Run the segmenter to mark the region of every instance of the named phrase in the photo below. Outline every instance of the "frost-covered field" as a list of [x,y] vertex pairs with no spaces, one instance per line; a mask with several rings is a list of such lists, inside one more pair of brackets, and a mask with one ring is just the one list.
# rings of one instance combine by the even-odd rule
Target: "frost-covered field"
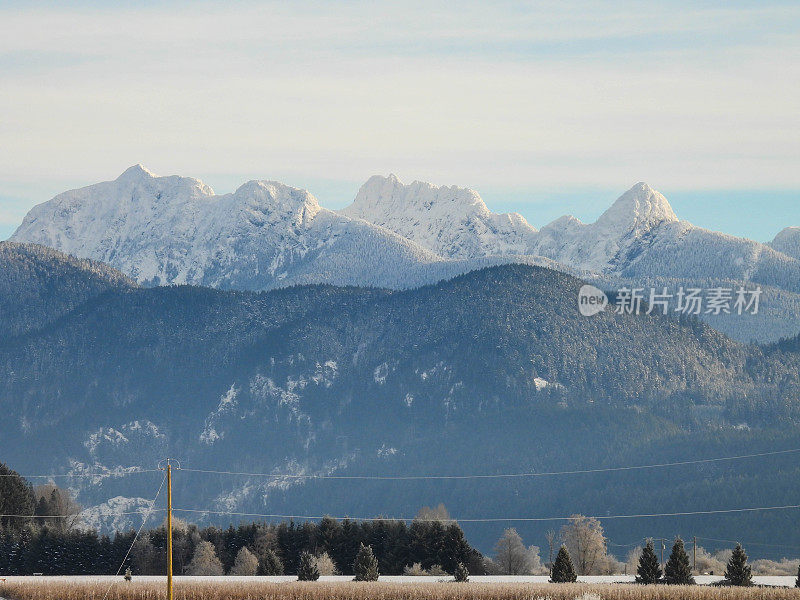
[[[175,584],[220,583],[229,584],[274,583],[290,583],[298,581],[296,576],[174,576]],[[78,585],[105,583],[109,584],[115,581],[123,581],[122,576],[11,576],[5,577],[0,574],[0,580],[5,579],[7,583],[52,583]],[[481,584],[548,584],[548,576],[505,576],[470,576],[470,583]],[[390,584],[430,584],[453,581],[453,577],[421,576],[381,576],[379,582]],[[579,576],[579,582],[591,584],[634,583],[634,577],[626,575],[611,575],[609,576]],[[782,587],[795,587],[795,576],[753,576],[754,584]],[[343,583],[352,581],[352,576],[321,576],[319,583]],[[694,578],[699,585],[708,585],[723,580],[722,576],[701,575]],[[160,583],[165,582],[165,576],[134,576],[135,582]]]
[[[800,591],[793,588],[766,587],[728,588],[701,586],[643,586],[624,582],[612,583],[613,578],[588,577],[591,581],[572,584],[549,584],[540,577],[497,578],[477,577],[465,584],[435,578],[387,577],[376,583],[352,583],[349,577],[325,578],[316,582],[298,582],[292,577],[178,577],[175,586],[175,600],[527,600],[786,600],[800,598]],[[134,582],[126,583],[119,578],[103,577],[14,577],[0,583],[0,597],[9,600],[162,600],[166,597],[164,577],[134,577]],[[789,577],[768,578],[777,583],[793,583]]]

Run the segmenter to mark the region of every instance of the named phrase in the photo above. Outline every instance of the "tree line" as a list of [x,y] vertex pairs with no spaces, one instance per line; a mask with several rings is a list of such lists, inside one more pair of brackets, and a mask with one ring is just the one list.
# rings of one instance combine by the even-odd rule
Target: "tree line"
[[[308,553],[325,566],[325,574],[350,574],[360,547],[369,547],[374,553],[380,572],[387,575],[400,574],[415,564],[453,574],[459,564],[466,564],[472,573],[483,573],[482,556],[468,544],[461,529],[455,522],[415,521],[408,526],[405,522],[336,520],[325,516],[320,522],[247,523],[222,529],[212,526],[203,528],[176,520],[173,530],[173,562],[176,575],[254,574],[269,575],[298,574],[302,553]],[[167,533],[165,526],[143,531],[123,565],[123,559],[135,536],[133,531],[119,532],[112,536],[100,535],[94,530],[67,530],[47,524],[41,525],[32,519],[20,526],[4,526],[0,532],[0,573],[14,575],[41,573],[47,575],[83,575],[116,573],[120,565],[135,574],[164,574]],[[244,564],[254,565],[247,571]]]
[[[319,522],[246,523],[224,529],[214,526],[201,528],[175,518],[173,529],[173,560],[176,575],[241,573],[249,564],[254,574],[270,575],[297,574],[303,553],[309,553],[327,573],[351,573],[361,546],[371,548],[381,574],[399,574],[416,566],[422,569],[454,573],[460,563],[474,573],[483,573],[483,556],[469,545],[460,526],[449,518],[444,507],[423,510],[413,522],[387,520],[361,521],[325,517]],[[134,545],[135,531],[117,532],[113,537],[75,528],[79,508],[67,492],[51,485],[36,488],[0,462],[0,515],[9,515],[0,519],[0,573],[12,575],[39,573],[50,575],[72,574],[81,575],[115,573],[120,566],[137,574],[163,574],[166,560],[167,532],[165,526],[143,531]],[[123,565],[123,558],[133,543],[132,551]],[[11,515],[31,515],[26,518]]]

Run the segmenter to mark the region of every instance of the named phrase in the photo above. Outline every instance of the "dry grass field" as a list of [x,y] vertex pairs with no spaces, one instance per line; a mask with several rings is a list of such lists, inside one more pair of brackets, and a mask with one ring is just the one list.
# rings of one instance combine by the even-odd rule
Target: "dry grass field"
[[[243,581],[227,578],[218,581],[178,582],[175,587],[175,600],[540,600],[700,600],[713,599],[738,600],[775,599],[800,599],[800,590],[783,588],[716,588],[704,586],[641,586],[633,584],[582,584],[457,583],[449,582],[416,584],[394,583],[295,582],[284,583]],[[28,580],[24,582],[8,582],[0,585],[0,597],[9,600],[102,600],[108,590],[107,600],[164,600],[166,596],[163,583],[148,581],[114,584],[110,589],[106,582],[90,581],[83,583]]]

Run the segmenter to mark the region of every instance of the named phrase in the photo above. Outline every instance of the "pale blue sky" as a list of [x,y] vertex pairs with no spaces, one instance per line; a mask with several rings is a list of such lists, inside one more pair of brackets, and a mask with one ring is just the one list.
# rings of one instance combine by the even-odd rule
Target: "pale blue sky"
[[225,193],[249,178],[275,179],[310,189],[325,205],[335,209],[349,203],[361,182],[376,173],[476,188],[494,211],[516,210],[538,227],[567,212],[590,222],[630,185],[643,179],[664,193],[680,216],[702,226],[765,241],[786,225],[800,225],[800,6],[795,2],[629,2],[523,2],[491,3],[380,2],[210,3],[24,3],[0,3],[0,240],[10,234],[29,207],[69,188],[113,178],[138,161],[157,173],[195,175]]

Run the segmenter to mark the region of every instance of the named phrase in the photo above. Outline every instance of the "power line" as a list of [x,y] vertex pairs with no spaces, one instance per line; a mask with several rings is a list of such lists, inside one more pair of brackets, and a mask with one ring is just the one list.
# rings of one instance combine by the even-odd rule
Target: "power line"
[[[79,514],[53,515],[18,514],[0,514],[0,518],[26,518],[31,519],[35,518],[37,519],[60,518],[71,518],[81,515]],[[139,515],[144,514],[149,511],[141,510],[136,511],[104,513],[98,516],[105,517],[131,515]],[[155,509],[151,512],[164,512],[165,509]]]
[[713,538],[703,537],[697,536],[697,540],[702,540],[719,542],[736,544],[740,544],[743,546],[759,546],[779,548],[783,548],[800,549],[800,546],[792,545],[779,544],[775,544],[755,542],[745,542],[738,540],[732,540]]
[[[371,475],[331,475],[309,474],[290,474],[183,468],[177,470],[193,473],[267,477],[278,479],[330,479],[353,480],[446,480],[516,478],[573,475],[651,469],[739,460],[795,453],[800,453],[800,448],[722,457],[615,467],[542,472],[530,472],[495,474],[450,475],[391,475],[387,476]],[[20,477],[28,479],[36,479],[94,477],[118,477],[127,475],[159,472],[159,469],[144,469],[140,467],[125,467],[111,471],[66,474],[62,473],[50,474],[35,474],[1,473],[0,477]]]
[[[268,514],[192,509],[173,508],[177,512],[269,518],[293,519],[302,520],[319,520],[326,516],[338,520],[348,519],[358,521],[401,521],[405,522],[422,521],[451,521],[461,523],[505,522],[530,522],[567,521],[574,517],[568,516],[546,517],[503,517],[477,518],[423,519],[403,517],[336,517],[328,515],[320,516],[302,515]],[[718,514],[795,509],[800,509],[800,505],[792,505],[711,510],[699,511],[688,511],[668,513],[636,514],[593,516],[599,520],[668,517]]]
[[158,472],[158,469],[142,469],[138,467],[131,467],[129,468],[122,468],[121,470],[98,472],[85,473],[67,474],[30,475],[14,473],[6,473],[0,474],[0,477],[19,477],[27,479],[42,478],[67,478],[90,477],[117,477],[132,474],[149,473]]
[[278,479],[325,479],[348,480],[447,480],[517,478],[572,475],[650,469],[738,460],[794,453],[800,452],[800,448],[759,453],[713,458],[629,466],[562,471],[540,472],[530,472],[503,474],[449,475],[398,475],[394,476],[366,475],[323,475],[266,473],[184,468],[179,470],[194,473],[267,477]]

